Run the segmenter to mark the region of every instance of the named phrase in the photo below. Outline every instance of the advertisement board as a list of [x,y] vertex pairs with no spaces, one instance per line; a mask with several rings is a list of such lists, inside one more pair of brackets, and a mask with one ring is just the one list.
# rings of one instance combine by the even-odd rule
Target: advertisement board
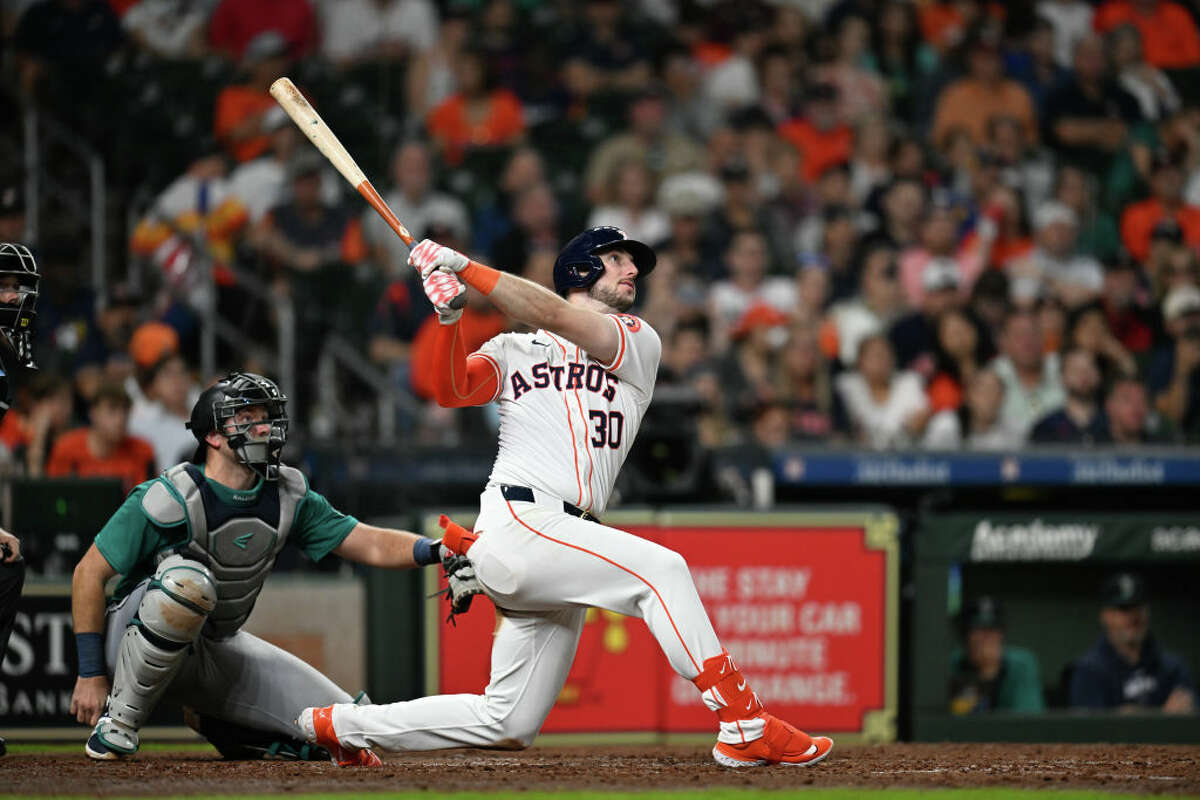
[[[813,730],[879,741],[895,737],[896,683],[897,522],[891,513],[674,514],[647,516],[619,527],[681,553],[689,564],[694,581],[719,637],[771,712]],[[673,672],[642,620],[589,608],[573,667],[542,730],[544,734],[633,733],[667,735],[713,733],[714,715],[704,707],[693,684]],[[441,624],[446,608],[445,600],[431,601],[427,639],[428,693],[480,693],[488,681],[491,636],[498,611],[482,596],[468,614],[458,616],[453,627]]]

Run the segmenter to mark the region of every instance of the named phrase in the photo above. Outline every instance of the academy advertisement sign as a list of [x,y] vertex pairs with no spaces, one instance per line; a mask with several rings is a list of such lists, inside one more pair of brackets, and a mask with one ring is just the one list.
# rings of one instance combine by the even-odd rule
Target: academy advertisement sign
[[917,547],[927,555],[974,563],[1017,562],[1118,562],[1148,560],[1172,561],[1200,557],[1200,527],[1193,518],[1178,513],[1098,514],[1054,512],[1034,515],[1005,513],[975,514],[962,513],[932,514],[923,517],[917,533]]
[[[894,738],[895,703],[897,567],[896,528],[894,516],[859,515],[669,515],[662,524],[619,525],[624,529],[683,554],[718,635],[768,709],[784,719],[802,720],[807,730],[882,740]],[[542,733],[624,732],[715,735],[715,716],[704,707],[693,684],[675,674],[642,620],[589,608],[574,664]],[[430,693],[480,693],[488,680],[491,635],[497,622],[493,607],[484,598],[480,607],[456,618],[456,627],[436,626],[436,662]],[[760,524],[745,524],[761,516]]]

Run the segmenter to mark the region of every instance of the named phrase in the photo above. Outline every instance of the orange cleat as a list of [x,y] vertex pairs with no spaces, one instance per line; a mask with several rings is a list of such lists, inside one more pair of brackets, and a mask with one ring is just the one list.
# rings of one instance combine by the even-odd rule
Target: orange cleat
[[333,706],[315,708],[307,708],[302,711],[297,720],[297,724],[304,733],[307,740],[325,748],[331,755],[331,759],[341,767],[383,767],[382,761],[371,749],[344,747],[337,738],[332,721]]
[[789,766],[811,766],[825,759],[833,749],[833,740],[823,736],[811,737],[788,723],[762,711],[759,717],[764,723],[761,737],[739,744],[734,744],[718,741],[712,752],[715,760],[723,766],[735,768],[765,766],[773,764],[781,764]]

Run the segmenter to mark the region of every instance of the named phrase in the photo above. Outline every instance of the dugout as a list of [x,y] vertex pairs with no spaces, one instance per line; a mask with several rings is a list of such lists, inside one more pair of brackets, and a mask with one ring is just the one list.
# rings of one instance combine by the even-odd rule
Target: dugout
[[[1189,742],[1200,741],[1200,716],[1138,715],[1073,711],[1066,707],[1065,683],[1071,662],[1091,647],[1101,634],[1099,589],[1106,576],[1119,569],[1136,571],[1145,579],[1151,612],[1150,629],[1162,646],[1184,659],[1194,677],[1200,667],[1200,638],[1195,635],[1200,599],[1195,583],[1200,565],[1200,525],[1193,514],[1165,513],[1027,512],[926,513],[916,519],[911,582],[914,592],[909,644],[912,738],[919,740]],[[948,655],[959,640],[958,617],[963,601],[984,594],[999,598],[1006,610],[1006,642],[1030,649],[1038,656],[1047,711],[1037,715],[996,712],[958,717],[948,712],[950,669]]]

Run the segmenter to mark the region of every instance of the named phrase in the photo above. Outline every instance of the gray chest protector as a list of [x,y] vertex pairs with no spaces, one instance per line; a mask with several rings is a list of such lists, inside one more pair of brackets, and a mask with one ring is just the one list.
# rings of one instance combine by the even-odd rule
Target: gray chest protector
[[304,476],[295,468],[281,465],[278,480],[265,483],[254,506],[234,507],[220,501],[198,467],[186,462],[171,468],[148,489],[143,499],[143,509],[152,520],[165,527],[186,521],[189,531],[188,542],[173,551],[208,566],[215,580],[217,591],[217,605],[209,615],[202,633],[209,638],[224,639],[236,633],[248,618],[264,583],[291,530],[297,509],[307,490]]

